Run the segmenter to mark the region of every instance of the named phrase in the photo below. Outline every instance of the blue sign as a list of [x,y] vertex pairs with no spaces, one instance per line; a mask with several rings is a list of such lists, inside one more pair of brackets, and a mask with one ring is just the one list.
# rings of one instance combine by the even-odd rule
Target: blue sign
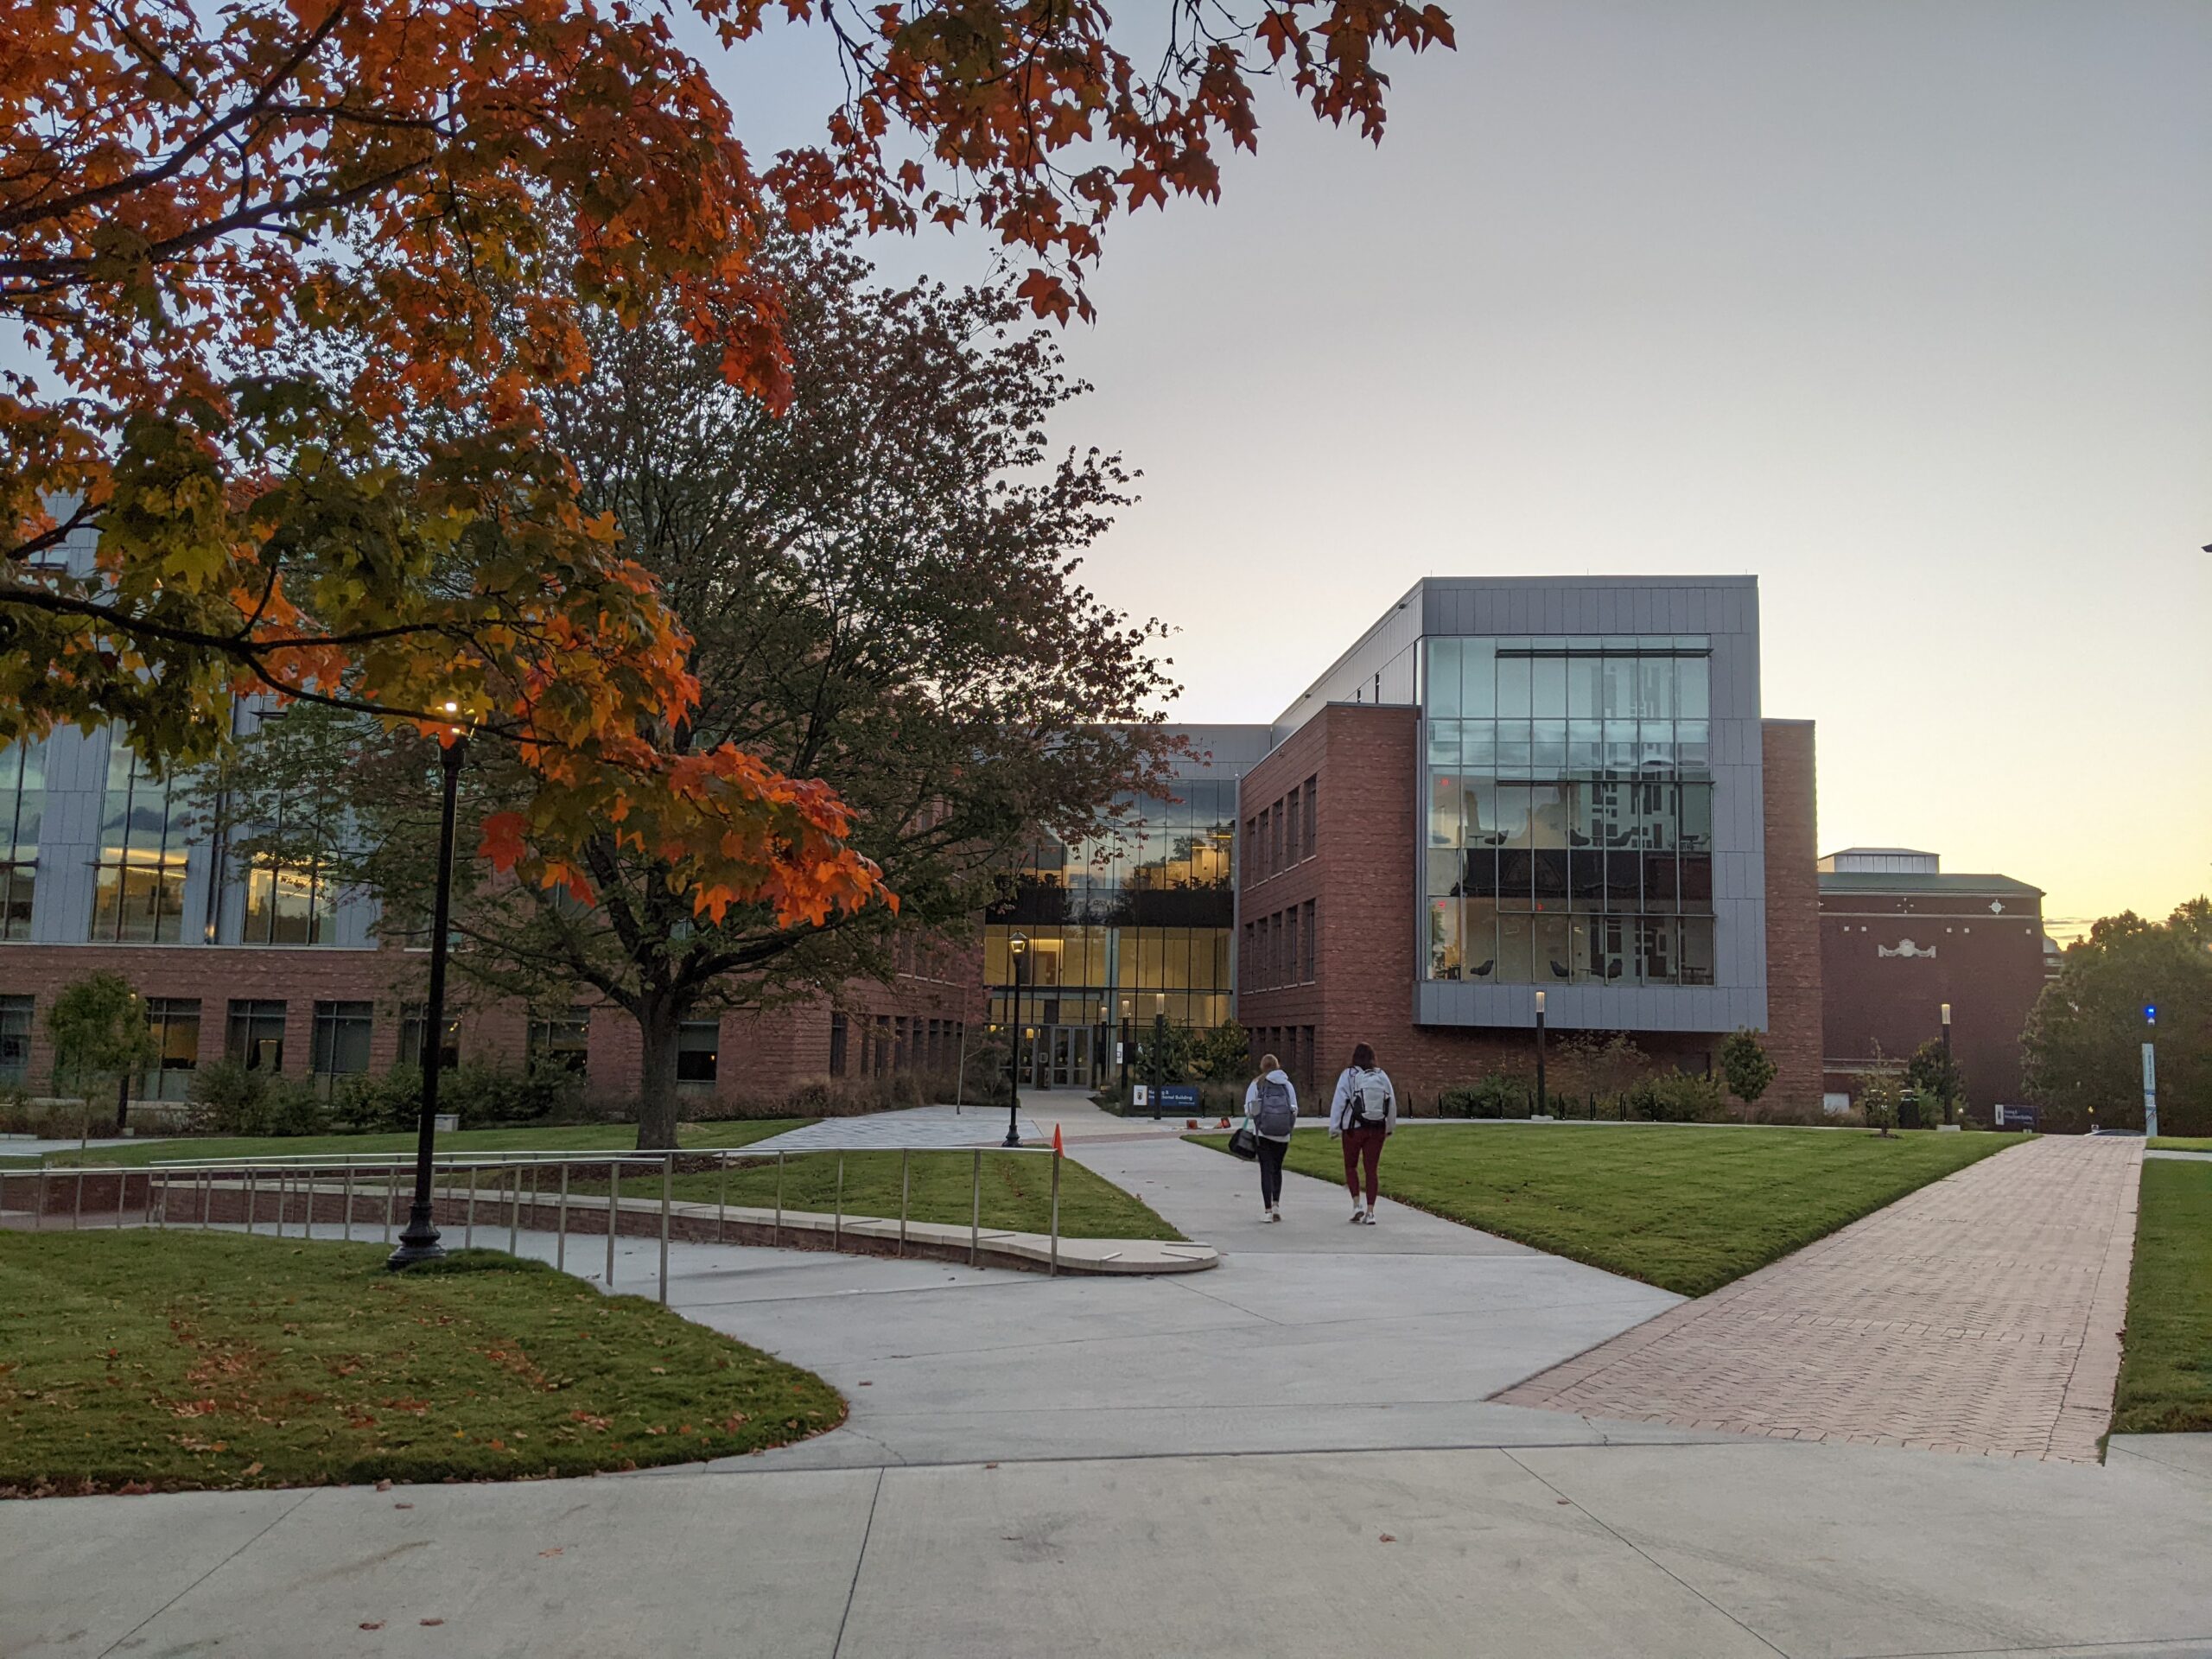
[[2037,1128],[2037,1110],[2035,1107],[1999,1104],[1994,1110],[1995,1128],[2001,1129],[2019,1129],[2031,1132]]
[[1163,1085],[1158,1091],[1160,1106],[1166,1110],[1195,1112],[1199,1105],[1200,1091],[1197,1084]]

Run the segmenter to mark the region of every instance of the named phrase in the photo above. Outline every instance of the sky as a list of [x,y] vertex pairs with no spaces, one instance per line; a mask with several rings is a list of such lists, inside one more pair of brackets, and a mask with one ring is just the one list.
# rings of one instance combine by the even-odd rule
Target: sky
[[[1459,51],[1395,61],[1390,127],[1379,149],[1269,99],[1258,154],[1226,168],[1223,198],[1116,225],[1091,289],[1099,319],[1065,333],[1068,358],[1096,390],[1062,416],[1060,436],[1120,451],[1143,471],[1141,499],[1093,551],[1084,575],[1109,601],[1170,622],[1182,721],[1268,720],[1422,575],[1752,573],[1761,580],[1765,713],[1817,721],[1820,848],[1897,844],[1939,852],[1948,871],[2004,873],[2043,887],[2056,932],[2124,907],[2158,916],[2212,886],[2212,6],[2182,3],[1604,3],[1452,4]],[[835,89],[818,42],[785,40],[722,74],[747,139],[807,137]],[[889,272],[980,275],[980,249],[936,232],[869,248]]]

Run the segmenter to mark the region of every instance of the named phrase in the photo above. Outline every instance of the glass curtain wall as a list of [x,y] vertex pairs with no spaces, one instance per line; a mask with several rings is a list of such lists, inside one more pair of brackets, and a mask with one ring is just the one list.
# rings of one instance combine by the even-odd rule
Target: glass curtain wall
[[1427,640],[1426,721],[1429,789],[1425,883],[1427,978],[1505,983],[1710,984],[1714,982],[1709,639],[1700,636],[1591,638],[1432,638]]
[[1032,1066],[1037,1080],[1085,1085],[1104,1077],[1114,1064],[1114,1044],[1149,1027],[1160,1015],[1179,1027],[1211,1028],[1231,1018],[1236,780],[1207,778],[1176,784],[1177,798],[1124,798],[1131,816],[1118,830],[1070,845],[1051,839],[1036,846],[1007,896],[987,915],[985,966],[992,1026],[1003,1030],[1014,1019],[1014,934],[1027,940],[1020,969],[1022,1027],[1039,1033]]

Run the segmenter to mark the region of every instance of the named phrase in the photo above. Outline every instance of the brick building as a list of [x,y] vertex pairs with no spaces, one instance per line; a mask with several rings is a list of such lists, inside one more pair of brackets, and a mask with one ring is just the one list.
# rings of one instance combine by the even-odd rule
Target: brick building
[[1751,578],[1526,579],[1426,580],[1371,628],[1274,724],[1270,753],[1244,774],[1240,795],[1238,1011],[1256,1046],[1271,1049],[1308,1080],[1331,1077],[1357,1040],[1373,1042],[1402,1088],[1417,1099],[1531,1056],[1540,991],[1550,1032],[1625,1033],[1648,1055],[1691,1071],[1710,1069],[1722,1038],[1738,1027],[1762,1031],[1780,1071],[1769,1099],[1805,1108],[1821,1095],[1822,966],[1816,916],[1813,728],[1808,722],[1764,721],[1759,706],[1757,586]]
[[[197,834],[175,789],[147,774],[118,731],[60,728],[42,741],[0,753],[0,830],[10,836],[0,870],[0,1082],[40,1094],[54,1087],[44,1014],[62,987],[95,970],[120,971],[149,1001],[162,1057],[133,1089],[139,1098],[182,1100],[200,1065],[221,1056],[328,1084],[337,1077],[420,1062],[425,953],[378,940],[374,903],[291,869],[243,867],[216,840]],[[690,1022],[680,1034],[679,1091],[725,1105],[781,1096],[804,1082],[918,1071],[949,1075],[984,1014],[978,944],[907,944],[893,982],[855,982],[831,997],[758,1014],[728,1014]],[[546,1007],[487,996],[456,978],[451,1049],[462,1059],[551,1060],[578,1071],[593,1096],[613,1103],[636,1096],[642,1046],[634,1020],[587,990]]]
[[1942,1036],[1942,1007],[1951,1007],[1953,1052],[1963,1071],[1968,1103],[1978,1109],[2023,1101],[2019,1040],[2027,1017],[2050,976],[2050,947],[2043,930],[2040,889],[2005,875],[1942,873],[1936,854],[1900,849],[1853,848],[1821,859],[1817,876],[1826,1089],[1834,1096],[1852,1095],[1869,1071],[1897,1068],[1923,1042]]
[[[683,1032],[678,1086],[731,1106],[810,1083],[912,1070],[948,1074],[981,1027],[1020,1027],[1024,1083],[1085,1089],[1122,1083],[1136,1040],[1157,1021],[1206,1029],[1235,1017],[1304,1079],[1333,1075],[1355,1041],[1370,1040],[1416,1096],[1530,1058],[1539,993],[1552,1033],[1624,1033],[1659,1061],[1704,1071],[1729,1031],[1761,1030],[1781,1071],[1770,1099],[1809,1105],[1822,1090],[1824,934],[1815,870],[1813,727],[1761,715],[1757,582],[1749,578],[1484,579],[1421,582],[1271,724],[1183,728],[1189,754],[1160,798],[1128,801],[1130,824],[1079,845],[1041,842],[975,944],[910,950],[893,984],[856,983],[815,1003],[700,1021]],[[417,1059],[423,955],[379,942],[373,905],[284,869],[245,868],[190,833],[169,796],[108,733],[66,732],[0,757],[0,843],[12,824],[12,856],[0,868],[0,1077],[38,1090],[50,1072],[41,1017],[60,986],[96,967],[118,968],[149,998],[165,1055],[142,1092],[180,1098],[202,1062],[220,1054],[324,1080]],[[609,1101],[634,1095],[639,1050],[634,1025],[586,993],[537,1008],[474,994],[465,983],[454,1044],[463,1058],[557,1058]]]

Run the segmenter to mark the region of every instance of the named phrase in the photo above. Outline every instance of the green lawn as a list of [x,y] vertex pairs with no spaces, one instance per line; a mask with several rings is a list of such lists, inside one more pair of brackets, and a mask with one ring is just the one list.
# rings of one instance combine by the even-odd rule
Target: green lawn
[[0,1233],[0,1496],[568,1475],[728,1455],[785,1443],[835,1426],[845,1414],[841,1398],[822,1380],[633,1296],[607,1297],[547,1268],[476,1250],[400,1275],[384,1271],[382,1247],[179,1232]]
[[2114,1433],[2212,1431],[2212,1164],[2183,1160],[2146,1160],[2143,1166],[2138,1229],[2124,1350],[2112,1427]]
[[[396,1133],[346,1134],[286,1137],[223,1138],[191,1136],[89,1150],[82,1156],[85,1163],[139,1166],[156,1161],[266,1156],[319,1156],[386,1153],[411,1154],[417,1138],[413,1131]],[[560,1151],[632,1150],[637,1139],[635,1124],[612,1123],[455,1131],[437,1135],[439,1154],[525,1150]],[[806,1117],[683,1123],[678,1127],[679,1141],[684,1147],[735,1147],[812,1122]],[[49,1157],[48,1163],[74,1165],[79,1155],[73,1150]]]
[[[1178,1240],[1184,1236],[1141,1200],[1071,1160],[1062,1159],[1059,1230],[1066,1237]],[[1044,1234],[1051,1224],[1052,1157],[1046,1154],[984,1151],[982,1161],[982,1224],[986,1227]],[[975,1160],[972,1152],[923,1150],[912,1153],[910,1219],[966,1226],[971,1221]],[[845,1153],[842,1207],[848,1216],[897,1218],[900,1206],[900,1154],[894,1150]],[[838,1154],[817,1153],[789,1156],[782,1171],[783,1202],[787,1209],[830,1213],[837,1204]],[[778,1174],[772,1158],[730,1168],[727,1195],[729,1205],[771,1208],[776,1201]],[[719,1172],[678,1173],[671,1183],[677,1199],[717,1203],[724,1185]],[[624,1196],[658,1198],[662,1186],[659,1175],[625,1176]],[[575,1192],[606,1191],[601,1182],[575,1185]]]
[[[1928,1131],[1882,1139],[1869,1134],[1815,1128],[1641,1125],[1581,1128],[1522,1125],[1472,1127],[1405,1124],[1390,1139],[1382,1159],[1381,1189],[1390,1199],[1692,1297],[1706,1294],[1975,1160],[2019,1143],[2019,1137]],[[1338,1183],[1344,1173],[1339,1143],[1318,1134],[1294,1138],[1288,1166]]]
[[2146,1147],[2151,1149],[2205,1152],[2212,1152],[2212,1137],[2155,1136],[2146,1141]]

